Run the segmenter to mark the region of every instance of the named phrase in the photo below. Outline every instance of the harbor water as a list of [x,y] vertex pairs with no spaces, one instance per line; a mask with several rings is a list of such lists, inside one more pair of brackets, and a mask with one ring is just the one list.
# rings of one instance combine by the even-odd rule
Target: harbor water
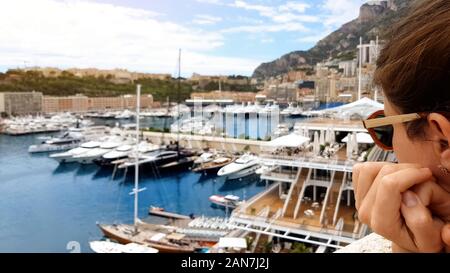
[[[39,135],[13,136],[0,135],[0,252],[67,252],[79,244],[81,252],[91,252],[87,242],[103,238],[96,223],[132,223],[133,207],[133,196],[129,194],[134,186],[134,172],[129,172],[126,176],[120,172],[112,180],[112,171],[99,168],[97,165],[82,165],[75,163],[61,165],[48,157],[48,153],[36,154],[29,154],[27,150],[29,145],[39,142]],[[140,178],[140,188],[146,188],[139,196],[139,217],[144,219],[148,217],[148,210],[151,205],[158,206],[175,213],[225,217],[227,212],[210,204],[208,197],[214,194],[234,194],[246,199],[262,191],[266,185],[260,183],[258,177],[249,177],[241,181],[225,181],[214,176],[208,177],[189,171],[170,174],[163,174],[157,178],[151,174],[142,172]]]

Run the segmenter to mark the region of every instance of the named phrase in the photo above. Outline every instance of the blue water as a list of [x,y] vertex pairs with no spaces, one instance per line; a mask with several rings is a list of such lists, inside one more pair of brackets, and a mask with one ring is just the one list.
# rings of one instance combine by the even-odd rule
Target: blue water
[[[60,165],[45,154],[32,155],[27,152],[28,146],[38,142],[37,135],[21,136],[16,137],[0,135],[0,252],[69,252],[66,248],[69,241],[76,241],[80,243],[82,252],[90,252],[88,241],[103,238],[95,222],[111,223],[116,222],[132,223],[134,199],[129,193],[134,185],[134,176],[131,172],[125,177],[120,172],[113,181],[110,171],[101,169],[94,165],[80,165],[75,163]],[[139,194],[139,218],[146,218],[149,206],[154,205],[176,213],[215,216],[225,216],[225,211],[211,205],[207,197],[213,194],[233,194],[248,198],[264,189],[264,185],[255,177],[240,181],[224,181],[215,177],[205,177],[189,171],[155,178],[147,173],[142,173],[139,186],[148,188]]]

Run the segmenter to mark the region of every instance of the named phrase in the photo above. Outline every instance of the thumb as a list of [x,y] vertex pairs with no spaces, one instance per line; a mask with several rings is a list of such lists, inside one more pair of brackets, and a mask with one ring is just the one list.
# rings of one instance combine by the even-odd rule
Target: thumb
[[443,246],[441,238],[441,232],[443,225],[442,221],[437,218],[433,219],[431,213],[426,206],[424,206],[418,196],[413,191],[407,191],[402,194],[402,200],[401,211],[407,227],[411,232],[411,238],[420,252],[438,252],[442,250]]

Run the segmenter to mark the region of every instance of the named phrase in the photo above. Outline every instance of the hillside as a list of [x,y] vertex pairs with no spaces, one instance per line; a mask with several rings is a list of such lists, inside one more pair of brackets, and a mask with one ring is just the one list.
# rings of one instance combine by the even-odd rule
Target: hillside
[[377,35],[382,40],[386,35],[390,27],[398,20],[406,15],[413,1],[407,0],[393,0],[393,8],[377,5],[371,5],[365,4],[361,6],[359,16],[355,19],[345,24],[340,28],[321,40],[312,48],[306,51],[297,51],[291,52],[271,62],[263,63],[256,68],[252,77],[265,78],[285,73],[294,70],[301,70],[316,63],[327,59],[330,57],[346,60],[355,58],[355,49],[359,41],[359,37],[363,37],[363,41],[375,40]]

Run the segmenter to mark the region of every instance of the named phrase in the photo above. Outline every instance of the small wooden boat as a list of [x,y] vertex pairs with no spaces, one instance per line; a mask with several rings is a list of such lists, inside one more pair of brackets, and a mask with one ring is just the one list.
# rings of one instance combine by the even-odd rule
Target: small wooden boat
[[211,173],[217,174],[218,170],[224,166],[229,164],[233,162],[235,158],[229,157],[219,157],[211,161],[201,164],[197,167],[193,169],[194,172]]
[[167,218],[174,219],[191,219],[191,217],[184,215],[168,212],[166,211],[162,208],[151,206],[149,210],[149,214],[150,214]]
[[158,230],[155,225],[147,224],[143,226],[138,225],[137,230],[134,225],[118,224],[120,225],[106,225],[98,224],[99,228],[103,232],[104,236],[114,240],[122,244],[136,243],[151,247],[156,249],[163,253],[192,253],[196,250],[192,243],[184,239],[184,235],[175,233],[167,233],[167,230]]

